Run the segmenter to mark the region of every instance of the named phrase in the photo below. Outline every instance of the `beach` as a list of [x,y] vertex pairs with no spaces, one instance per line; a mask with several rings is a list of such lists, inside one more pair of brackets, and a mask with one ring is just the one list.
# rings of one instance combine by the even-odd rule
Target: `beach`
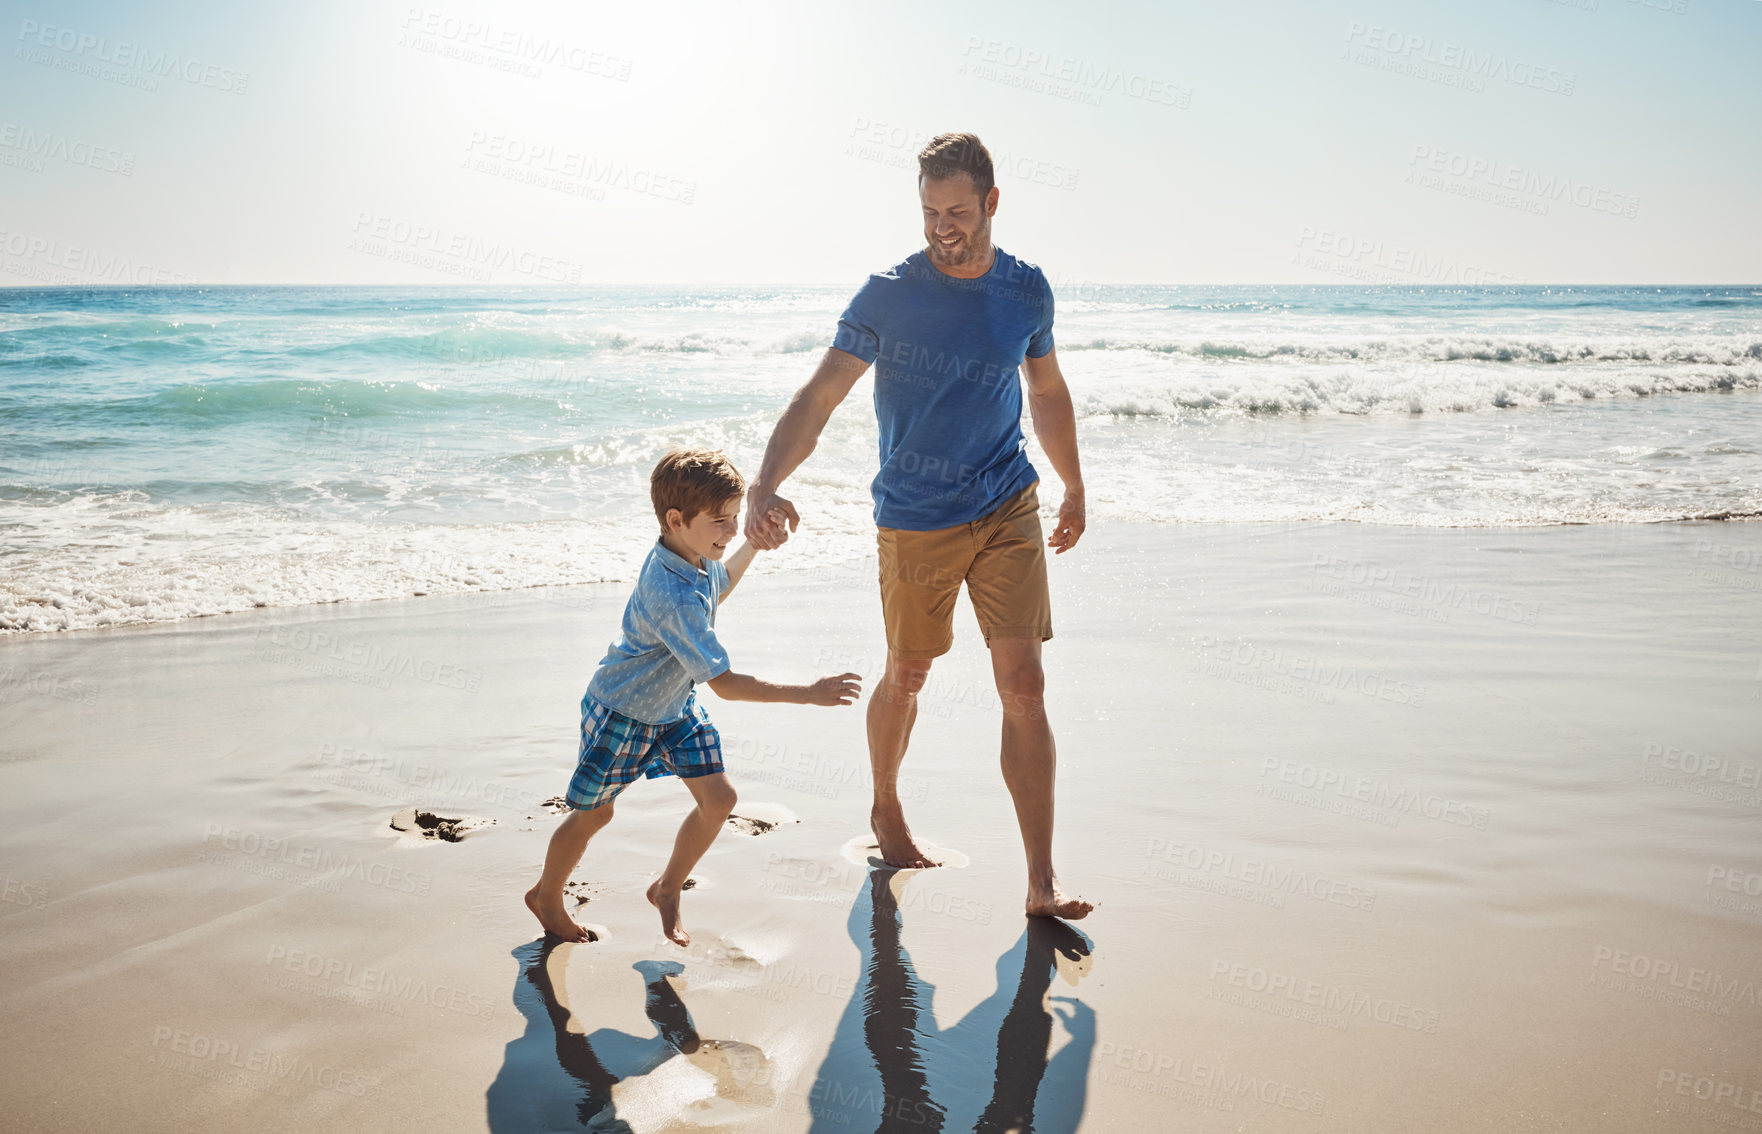
[[1762,153],[1738,126],[1762,104],[1762,3],[1625,2],[1060,6],[379,4],[337,6],[44,4],[20,8],[0,79],[0,925],[0,1134],[1762,1134],[1762,224]]
[[336,6],[32,4],[16,12],[0,80],[0,1133],[4,1134],[1762,1134],[1762,223],[1762,155],[1740,123],[1762,103],[1762,3],[1624,2],[1059,6],[366,4]]
[[[1051,565],[1056,637],[1047,647],[1048,706],[1061,751],[1056,854],[1065,883],[1101,905],[1072,926],[1024,920],[1021,846],[997,766],[998,707],[978,634],[963,599],[954,651],[933,667],[901,785],[914,828],[949,860],[927,872],[877,870],[866,848],[867,765],[862,711],[708,701],[741,802],[684,896],[691,948],[666,945],[642,896],[689,798],[671,778],[635,784],[573,877],[599,942],[546,949],[519,897],[536,874],[575,755],[578,699],[628,594],[621,581],[272,608],[114,629],[12,635],[0,645],[5,882],[0,927],[7,1130],[563,1129],[746,1130],[972,1129],[1635,1132],[1762,1128],[1759,808],[1762,804],[1762,525],[1735,521],[1455,528],[1325,522],[1174,524],[1108,520]],[[872,556],[751,576],[717,621],[738,669],[788,681],[852,669],[872,688],[884,656]],[[410,807],[465,822],[458,842],[390,826]]]

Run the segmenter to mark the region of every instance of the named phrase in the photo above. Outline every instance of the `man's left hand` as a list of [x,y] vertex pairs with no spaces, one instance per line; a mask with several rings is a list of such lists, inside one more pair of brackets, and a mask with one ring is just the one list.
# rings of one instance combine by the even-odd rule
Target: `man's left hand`
[[1075,547],[1085,530],[1085,501],[1083,492],[1067,490],[1064,500],[1060,507],[1057,522],[1047,544],[1057,555]]

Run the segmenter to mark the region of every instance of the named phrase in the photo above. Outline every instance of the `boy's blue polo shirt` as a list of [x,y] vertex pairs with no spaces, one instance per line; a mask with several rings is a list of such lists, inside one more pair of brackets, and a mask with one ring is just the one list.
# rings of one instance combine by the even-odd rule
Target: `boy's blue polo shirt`
[[1019,365],[1024,358],[1041,358],[1053,349],[1053,294],[1042,270],[994,247],[994,261],[985,276],[962,280],[939,271],[921,250],[888,270],[871,275],[841,316],[833,346],[874,365],[874,397],[880,433],[880,469],[872,484],[877,526],[929,532],[979,519],[1039,478],[1025,455]]
[[729,657],[714,633],[714,620],[721,595],[729,588],[729,576],[722,562],[706,558],[702,570],[657,542],[642,566],[636,586],[626,606],[619,639],[614,642],[590,680],[586,694],[615,711],[648,724],[662,724],[681,718],[694,684],[708,681],[730,669]]

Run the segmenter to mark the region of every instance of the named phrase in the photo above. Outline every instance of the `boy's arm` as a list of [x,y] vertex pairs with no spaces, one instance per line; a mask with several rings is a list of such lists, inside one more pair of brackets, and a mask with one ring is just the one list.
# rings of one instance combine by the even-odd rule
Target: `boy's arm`
[[745,540],[735,552],[728,556],[724,564],[729,580],[727,588],[720,593],[718,601],[725,601],[738,584],[745,571],[755,557],[758,548],[749,540]]
[[848,673],[824,677],[808,685],[788,685],[771,682],[731,671],[728,655],[714,635],[709,597],[693,591],[654,621],[654,633],[693,679],[707,685],[723,699],[825,705],[849,705],[860,695],[860,674]]
[[860,674],[848,673],[825,677],[809,685],[789,685],[770,682],[748,675],[727,670],[705,683],[722,699],[759,702],[808,704],[829,706],[851,704],[860,694]]

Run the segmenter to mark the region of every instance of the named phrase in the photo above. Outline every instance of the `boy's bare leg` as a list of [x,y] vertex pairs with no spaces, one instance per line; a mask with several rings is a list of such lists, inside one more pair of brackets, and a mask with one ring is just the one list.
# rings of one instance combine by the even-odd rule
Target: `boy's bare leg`
[[595,940],[593,934],[572,919],[565,906],[564,885],[579,862],[591,837],[606,825],[612,817],[613,804],[609,801],[591,810],[570,810],[553,833],[547,849],[545,864],[540,880],[525,896],[526,903],[546,931],[566,941],[583,942]]
[[1012,795],[1025,848],[1029,881],[1026,909],[1028,915],[1080,919],[1093,910],[1092,903],[1064,894],[1058,884],[1051,855],[1054,813],[1055,743],[1044,709],[1040,640],[1029,638],[993,638],[990,643],[993,671],[1003,711],[1001,764],[1005,782]]
[[681,824],[671,857],[661,877],[648,888],[647,898],[660,912],[663,934],[676,944],[683,946],[690,944],[690,935],[681,925],[679,909],[681,892],[692,870],[721,831],[737,800],[736,792],[723,773],[686,778],[684,782],[697,803]]
[[905,820],[898,792],[898,775],[917,714],[917,695],[928,675],[931,661],[899,659],[890,649],[885,672],[869,702],[866,719],[874,787],[871,823],[884,862],[895,868],[921,868],[938,866],[917,844]]

